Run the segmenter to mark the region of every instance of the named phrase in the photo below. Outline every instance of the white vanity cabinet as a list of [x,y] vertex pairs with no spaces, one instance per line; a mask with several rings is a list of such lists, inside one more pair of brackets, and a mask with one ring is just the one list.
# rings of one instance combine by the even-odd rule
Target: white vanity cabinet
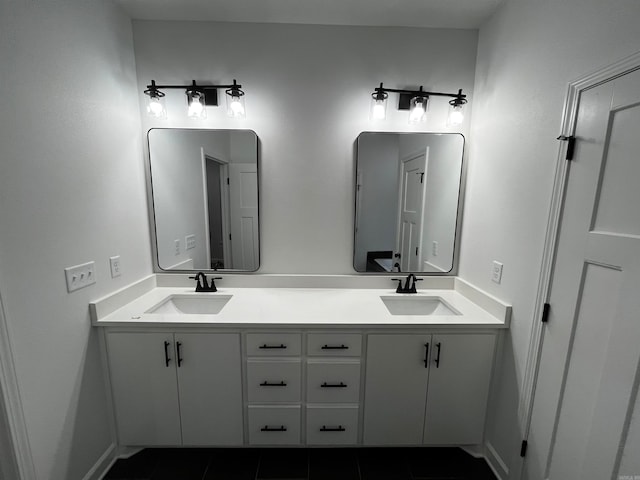
[[368,445],[427,445],[482,444],[485,415],[495,347],[495,333],[469,334],[465,333],[417,334],[369,334],[367,341],[367,359],[364,402],[364,421],[363,444]]
[[239,445],[243,443],[242,392],[240,335],[236,333],[148,332],[129,332],[109,331],[106,335],[108,362],[120,445],[141,446],[166,446]]

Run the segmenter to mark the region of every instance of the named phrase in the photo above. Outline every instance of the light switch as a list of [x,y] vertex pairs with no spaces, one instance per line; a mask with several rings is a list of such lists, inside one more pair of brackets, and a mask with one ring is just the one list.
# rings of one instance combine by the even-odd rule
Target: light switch
[[68,292],[70,293],[74,291],[92,284],[96,283],[95,272],[95,262],[91,261],[83,264],[65,268],[65,274]]

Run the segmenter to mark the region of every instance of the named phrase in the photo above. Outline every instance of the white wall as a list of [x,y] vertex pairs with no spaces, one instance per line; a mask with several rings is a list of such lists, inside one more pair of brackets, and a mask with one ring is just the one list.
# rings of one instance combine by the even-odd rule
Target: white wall
[[367,251],[393,251],[396,247],[396,240],[398,205],[398,175],[399,171],[398,148],[398,135],[376,135],[366,134],[358,139],[358,172],[360,176],[359,199],[360,206],[358,214],[358,230],[356,237],[354,265],[359,272],[366,271]]
[[[447,136],[443,135],[429,137],[429,156],[426,174],[425,203],[422,250],[423,262],[428,262],[423,271],[430,271],[434,269],[444,272],[450,272],[453,266],[453,253],[455,241],[459,191],[464,141],[462,136]],[[437,255],[433,255],[432,245],[433,241],[438,242]]]
[[[38,480],[80,480],[112,443],[111,431],[97,335],[90,325],[88,302],[151,273],[143,162],[130,22],[112,3],[94,0],[76,1],[17,2],[4,0],[0,1],[0,249],[0,283],[28,434]],[[96,262],[97,285],[67,294],[63,268],[91,260]],[[120,255],[123,274],[115,280],[109,277],[109,256]]]
[[[471,146],[463,226],[460,277],[514,305],[513,317],[499,363],[501,367],[494,392],[486,439],[509,465],[515,465],[522,433],[517,431],[517,408],[527,352],[552,185],[559,145],[555,139],[559,134],[564,97],[568,82],[640,50],[640,3],[635,0],[573,0],[551,1],[508,0],[480,30],[473,125],[470,140]],[[490,282],[491,263],[494,259],[504,263],[502,285]]]
[[[249,128],[256,131],[261,143],[261,268],[261,273],[353,273],[354,143],[361,131],[448,131],[445,125],[448,106],[446,99],[433,99],[430,109],[430,120],[422,126],[410,127],[407,123],[408,112],[394,110],[397,96],[391,95],[387,122],[379,124],[369,122],[370,94],[379,83],[398,88],[423,86],[427,89],[456,92],[459,87],[472,96],[477,31],[290,25],[161,22],[135,21],[134,32],[139,97],[152,78],[159,83],[187,83],[194,80],[229,84],[235,77],[245,90],[247,118],[243,120],[228,119],[224,106],[209,109],[207,120],[197,124],[199,128]],[[143,118],[143,130],[160,126],[193,127],[196,123],[186,118],[184,91],[167,92],[168,121]]]

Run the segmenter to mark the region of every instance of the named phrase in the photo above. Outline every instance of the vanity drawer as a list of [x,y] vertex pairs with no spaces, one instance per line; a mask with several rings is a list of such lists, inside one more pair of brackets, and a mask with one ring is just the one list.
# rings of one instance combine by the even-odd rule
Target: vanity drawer
[[270,361],[256,360],[249,359],[247,362],[247,389],[249,402],[299,402],[301,398],[301,364],[300,360],[286,360],[288,359]]
[[300,428],[301,406],[255,406],[249,405],[248,410],[249,443],[255,445],[294,445],[300,443]]
[[360,361],[349,361],[333,362],[326,360],[309,360],[307,364],[307,401],[311,403],[359,403],[360,374]]
[[301,334],[297,333],[247,333],[246,338],[247,356],[299,356],[301,353]]
[[357,443],[358,423],[358,407],[307,406],[307,444],[312,445],[353,445]]
[[336,333],[310,333],[307,337],[307,351],[309,356],[361,356],[362,334]]

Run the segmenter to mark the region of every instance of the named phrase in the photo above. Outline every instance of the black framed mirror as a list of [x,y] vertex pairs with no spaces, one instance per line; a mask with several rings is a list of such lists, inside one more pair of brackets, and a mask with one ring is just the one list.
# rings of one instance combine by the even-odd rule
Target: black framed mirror
[[248,130],[210,130],[155,128],[148,131],[149,163],[154,238],[153,243],[156,267],[160,271],[256,271],[259,266],[259,203],[258,138],[255,132]]
[[398,133],[364,132],[357,138],[354,238],[354,267],[356,271],[370,273],[412,272],[424,274],[444,274],[452,272],[454,265],[464,147],[464,136],[456,133]]

